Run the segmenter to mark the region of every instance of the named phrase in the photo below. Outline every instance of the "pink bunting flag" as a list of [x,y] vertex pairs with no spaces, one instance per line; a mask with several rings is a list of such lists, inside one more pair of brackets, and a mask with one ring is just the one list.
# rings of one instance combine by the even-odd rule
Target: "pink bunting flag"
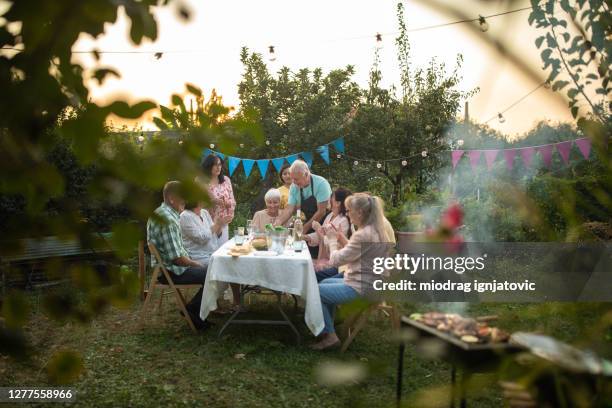
[[468,154],[471,166],[473,170],[474,170],[479,163],[482,151],[478,150],[473,150],[468,152]]
[[451,152],[452,163],[453,169],[456,167],[464,152],[463,150],[455,150]]
[[569,164],[569,158],[572,145],[572,141],[563,141],[565,142],[556,143],[555,145],[557,149],[565,164]]
[[496,158],[499,152],[499,150],[485,150],[484,153],[488,169],[491,170],[491,169]]
[[575,140],[575,143],[585,159],[588,159],[590,154],[591,147],[591,143],[590,139],[586,138],[581,138],[583,139],[579,139]]
[[525,148],[519,149],[521,154],[522,159],[526,167],[530,167],[532,162],[533,156],[535,152],[535,148],[531,147],[529,147]]
[[552,163],[552,157],[553,145],[546,145],[538,147],[538,151],[539,151],[542,157],[542,159],[546,167],[550,168]]
[[506,163],[508,170],[512,170],[513,169],[514,159],[516,155],[516,149],[508,149],[503,151],[505,157]]

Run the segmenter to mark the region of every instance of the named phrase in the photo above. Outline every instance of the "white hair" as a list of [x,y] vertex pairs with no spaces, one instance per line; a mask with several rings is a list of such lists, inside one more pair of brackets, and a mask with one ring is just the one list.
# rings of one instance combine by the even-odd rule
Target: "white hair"
[[279,190],[275,188],[272,188],[268,190],[265,195],[264,198],[264,199],[267,203],[269,200],[276,199],[280,200],[281,196],[281,194]]
[[291,164],[290,168],[290,172],[292,173],[296,172],[304,174],[308,174],[309,172],[309,168],[307,163],[302,160],[296,160]]

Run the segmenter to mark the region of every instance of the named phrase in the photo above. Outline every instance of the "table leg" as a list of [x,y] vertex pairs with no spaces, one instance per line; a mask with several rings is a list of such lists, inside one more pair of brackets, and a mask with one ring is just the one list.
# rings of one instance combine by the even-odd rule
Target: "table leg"
[[298,331],[282,308],[282,298],[280,293],[277,293],[277,306],[281,314],[286,321],[288,325],[294,333],[296,336],[296,341],[298,345],[301,344],[301,337]]
[[403,377],[404,353],[405,355],[405,343],[402,341],[400,341],[399,350],[398,363],[397,372],[396,395],[396,407],[399,408],[401,404]]
[[454,408],[455,395],[456,387],[456,367],[453,363],[451,369],[451,386],[450,407]]
[[229,317],[220,330],[218,334],[218,336],[220,339],[222,335],[225,330],[232,322],[238,315],[243,309],[243,287],[244,286],[240,285],[239,294],[239,306],[237,310],[233,312],[231,316]]
[[460,407],[462,408],[466,408],[467,404],[466,397],[466,378],[465,369],[464,367],[461,371],[461,379],[459,382],[460,386],[459,390],[460,394]]

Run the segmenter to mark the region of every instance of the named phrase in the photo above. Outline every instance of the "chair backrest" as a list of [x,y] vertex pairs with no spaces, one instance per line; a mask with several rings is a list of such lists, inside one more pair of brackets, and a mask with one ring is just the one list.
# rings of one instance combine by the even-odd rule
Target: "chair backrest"
[[169,285],[173,286],[174,284],[169,272],[168,271],[165,266],[157,249],[153,243],[148,242],[148,247],[151,254],[156,260],[156,264],[154,268],[152,279],[152,283],[156,282],[159,271],[164,275]]
[[149,242],[148,243],[147,242],[148,246],[150,252],[155,259],[156,259],[156,263],[162,267],[164,267],[164,265],[161,259],[161,257],[157,249],[153,243]]

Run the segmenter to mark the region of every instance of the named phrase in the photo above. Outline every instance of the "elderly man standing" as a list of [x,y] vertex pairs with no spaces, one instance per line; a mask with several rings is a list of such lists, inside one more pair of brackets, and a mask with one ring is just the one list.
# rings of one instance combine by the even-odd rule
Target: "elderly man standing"
[[[313,221],[321,222],[325,215],[332,192],[329,182],[325,178],[311,173],[307,164],[301,160],[295,160],[290,168],[290,173],[292,180],[292,184],[290,188],[288,202],[286,209],[276,222],[276,225],[284,225],[298,207],[303,212],[307,220],[304,225],[304,234],[312,232],[312,225]],[[311,255],[316,258],[318,252],[318,247],[310,247]]]
[[[185,201],[181,192],[181,184],[177,181],[170,181],[163,187],[163,196],[164,202],[155,210],[154,214],[147,222],[147,241],[155,245],[166,268],[172,275],[173,282],[177,284],[203,284],[206,277],[206,266],[199,263],[189,258],[182,239],[179,214],[184,210]],[[186,306],[188,312],[196,328],[201,330],[207,328],[210,324],[199,317],[199,311],[201,303],[203,289],[201,288]],[[160,275],[159,282],[166,283],[166,276]],[[152,266],[156,265],[156,260],[152,257]]]

